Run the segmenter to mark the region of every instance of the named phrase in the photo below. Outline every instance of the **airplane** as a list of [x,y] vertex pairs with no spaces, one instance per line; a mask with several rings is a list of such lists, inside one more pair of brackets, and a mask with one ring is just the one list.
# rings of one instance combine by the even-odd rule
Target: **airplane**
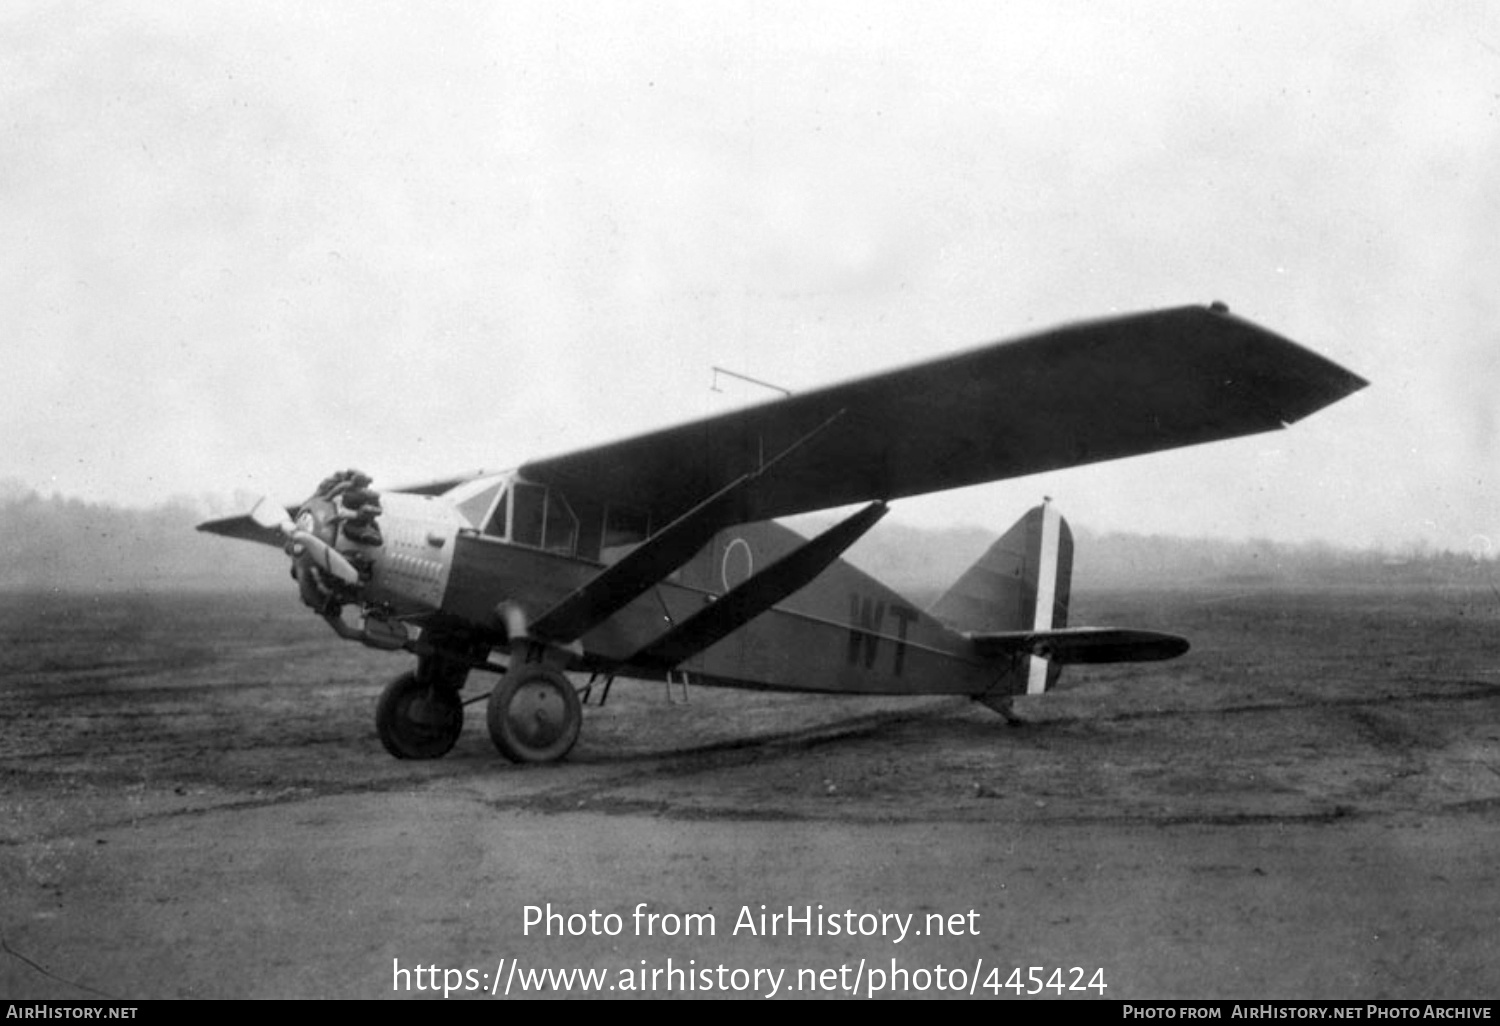
[[[582,700],[568,672],[603,680],[602,704],[615,677],[844,695],[967,695],[1009,717],[1015,696],[1045,693],[1066,665],[1170,659],[1188,650],[1187,639],[1153,630],[1067,625],[1073,549],[1071,530],[1050,501],[1031,509],[925,610],[840,558],[899,498],[1280,429],[1366,386],[1366,380],[1214,303],[1088,320],[493,472],[477,471],[419,485],[376,491],[370,477],[351,470],[332,475],[295,508],[262,499],[249,514],[203,522],[198,530],[284,547],[302,600],[342,638],[416,656],[416,666],[385,685],[376,707],[377,736],[395,758],[436,759],[452,749],[464,725],[462,689],[473,672],[498,674],[485,711],[490,740],[512,762],[545,763],[567,756],[581,732]],[[775,518],[860,504],[859,508],[809,540]]]

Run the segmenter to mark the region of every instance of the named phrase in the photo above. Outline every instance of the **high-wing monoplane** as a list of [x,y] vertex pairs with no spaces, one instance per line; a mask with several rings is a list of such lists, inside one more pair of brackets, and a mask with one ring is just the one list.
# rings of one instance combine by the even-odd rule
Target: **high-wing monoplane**
[[[968,695],[1005,713],[1014,695],[1044,692],[1067,664],[1167,659],[1187,651],[1187,640],[1155,631],[1067,625],[1073,540],[1068,525],[1049,502],[1027,512],[929,609],[920,608],[839,557],[903,497],[1283,428],[1366,385],[1361,378],[1213,303],[1074,324],[495,472],[476,472],[422,485],[376,491],[370,478],[349,470],[329,477],[308,500],[288,509],[264,500],[249,514],[202,523],[199,529],[285,548],[302,599],[343,638],[416,656],[416,666],[384,687],[375,720],[382,743],[397,758],[434,758],[449,752],[463,728],[462,688],[474,672],[500,675],[487,701],[487,726],[495,746],[512,761],[545,762],[566,756],[580,733],[583,706],[568,671],[602,678],[605,696],[615,676],[741,687],[853,694]],[[774,518],[864,503],[859,509],[809,540]]]

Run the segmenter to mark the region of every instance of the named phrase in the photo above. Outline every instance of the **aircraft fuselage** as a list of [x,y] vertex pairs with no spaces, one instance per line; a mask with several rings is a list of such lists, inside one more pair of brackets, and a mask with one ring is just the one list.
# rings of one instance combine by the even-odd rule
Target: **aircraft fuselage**
[[[807,586],[674,669],[695,682],[783,690],[877,694],[946,693],[975,694],[990,691],[997,682],[996,664],[976,658],[966,639],[910,603],[897,592],[840,559]],[[518,610],[534,618],[598,574],[606,562],[576,555],[576,532],[571,551],[554,551],[486,533],[473,522],[493,523],[494,507],[468,516],[448,497],[388,493],[382,497],[381,546],[341,546],[366,554],[370,572],[359,593],[359,606],[376,618],[401,620],[446,636],[467,635],[507,652],[511,640],[504,610]],[[762,521],[721,531],[678,570],[650,587],[604,623],[583,635],[572,668],[659,679],[661,669],[621,663],[752,575],[802,545],[806,539],[783,525]]]

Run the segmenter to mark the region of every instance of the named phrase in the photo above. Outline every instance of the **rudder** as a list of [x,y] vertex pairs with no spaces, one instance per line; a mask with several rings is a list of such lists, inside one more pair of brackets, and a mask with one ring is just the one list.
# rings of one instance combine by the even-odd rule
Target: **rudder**
[[[956,581],[931,609],[932,615],[955,629],[968,633],[1057,630],[1067,626],[1073,551],[1072,530],[1049,500],[1027,512]],[[1062,669],[1045,659],[1031,657],[1027,693],[1040,693],[1056,680]]]

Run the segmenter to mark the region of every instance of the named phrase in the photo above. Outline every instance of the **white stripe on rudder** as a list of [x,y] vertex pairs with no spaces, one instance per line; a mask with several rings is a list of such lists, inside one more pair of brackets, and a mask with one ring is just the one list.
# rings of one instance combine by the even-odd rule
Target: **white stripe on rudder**
[[[1046,631],[1052,629],[1057,580],[1059,537],[1059,515],[1049,501],[1044,504],[1039,560],[1039,570],[1033,631]],[[1048,673],[1048,660],[1032,655],[1030,661],[1027,694],[1040,694],[1045,691]]]

